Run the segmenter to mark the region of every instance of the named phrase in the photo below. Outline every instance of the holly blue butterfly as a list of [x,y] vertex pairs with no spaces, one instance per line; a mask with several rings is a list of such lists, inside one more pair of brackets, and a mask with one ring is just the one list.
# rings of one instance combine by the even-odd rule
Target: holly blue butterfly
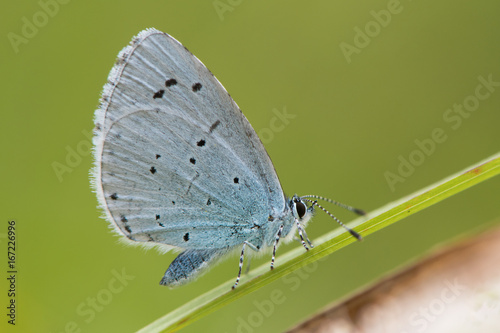
[[172,287],[185,283],[203,271],[211,264],[235,248],[241,248],[239,271],[234,288],[240,280],[246,246],[255,251],[272,248],[271,270],[274,264],[276,249],[281,239],[288,239],[297,232],[305,249],[313,247],[305,232],[305,226],[313,214],[315,206],[320,207],[358,239],[360,235],[344,225],[313,199],[325,200],[360,214],[362,211],[316,195],[286,197],[270,158],[256,133],[237,105],[219,82],[205,66],[179,42],[169,35],[154,29],[148,29],[141,32],[121,51],[104,87],[99,108],[95,111],[93,187],[105,216],[118,233],[133,243],[161,247],[165,250],[177,249],[181,252],[169,266],[160,283]]

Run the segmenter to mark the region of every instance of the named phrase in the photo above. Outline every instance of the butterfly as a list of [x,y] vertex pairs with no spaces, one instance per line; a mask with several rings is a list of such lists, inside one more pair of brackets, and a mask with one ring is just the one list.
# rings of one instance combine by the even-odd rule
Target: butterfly
[[166,251],[173,249],[181,251],[166,270],[160,284],[174,287],[185,283],[197,276],[214,262],[236,248],[241,248],[238,274],[233,289],[240,281],[246,247],[258,252],[272,247],[271,270],[274,266],[276,250],[281,239],[291,239],[296,230],[305,249],[312,247],[304,228],[313,215],[315,206],[320,207],[361,241],[361,235],[343,224],[316,201],[323,200],[339,205],[358,214],[365,214],[361,210],[315,195],[287,197],[283,191],[272,162],[258,136],[235,102],[211,72],[179,42],[167,34],[154,29],[148,29],[139,33],[120,53],[103,89],[100,105],[95,113],[95,125],[93,141],[94,166],[91,173],[93,188],[106,218],[117,232],[132,243],[160,247]]

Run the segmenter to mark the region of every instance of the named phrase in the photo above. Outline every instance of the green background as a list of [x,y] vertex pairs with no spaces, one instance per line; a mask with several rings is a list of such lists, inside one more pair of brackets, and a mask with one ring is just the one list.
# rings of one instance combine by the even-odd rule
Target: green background
[[[439,180],[497,152],[500,146],[500,87],[479,103],[479,107],[454,130],[442,117],[447,110],[475,93],[479,75],[500,83],[500,21],[498,17],[500,6],[497,1],[403,1],[384,28],[377,24],[371,11],[387,10],[392,1],[228,1],[68,1],[47,15],[38,0],[4,2],[0,12],[1,84],[1,242],[0,307],[2,311],[0,328],[21,332],[133,332],[220,283],[236,276],[238,257],[232,256],[195,282],[173,291],[157,284],[174,256],[122,245],[101,218],[89,185],[89,172],[92,162],[87,134],[93,128],[93,115],[104,83],[119,51],[141,30],[150,26],[169,33],[181,42],[210,69],[237,102],[257,132],[270,127],[276,108],[297,116],[264,142],[287,194],[320,194],[370,211]],[[238,332],[269,332],[282,331],[318,310],[453,237],[488,225],[500,215],[498,202],[500,179],[492,179],[334,254],[312,268],[276,282],[189,326],[185,332]],[[18,316],[15,328],[6,324],[6,231],[9,218],[17,221]],[[406,177],[391,189],[384,173],[397,173],[401,155],[406,159],[418,149],[415,140],[427,140],[435,128],[442,128],[447,138]],[[356,27],[364,31],[367,22],[373,37],[347,60],[339,44],[355,45]],[[307,230],[311,240],[338,226],[320,211]],[[24,42],[14,47],[9,39],[15,34],[23,38],[23,26],[34,20],[40,25]],[[134,279],[114,284],[114,272],[124,272]],[[331,210],[345,222],[354,216],[333,206]],[[267,308],[272,293],[280,293],[282,302]],[[252,266],[270,261],[271,254],[252,260]],[[281,253],[300,244],[295,242],[279,249]],[[214,6],[223,4],[227,11],[219,14]],[[64,173],[54,171],[54,166],[66,165]],[[96,311],[88,304],[98,298]]]

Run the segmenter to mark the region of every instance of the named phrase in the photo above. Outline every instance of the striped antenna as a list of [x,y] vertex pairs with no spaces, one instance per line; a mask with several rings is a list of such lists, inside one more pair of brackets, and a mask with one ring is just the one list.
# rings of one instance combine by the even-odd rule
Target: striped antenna
[[334,204],[345,209],[355,213],[359,215],[366,215],[366,213],[362,210],[336,201],[331,199],[316,195],[304,195],[306,196],[301,196],[301,198],[313,198],[326,201],[330,203]]
[[351,235],[357,239],[357,240],[362,241],[363,238],[361,237],[362,236],[352,229],[348,227],[332,214],[327,210],[323,207],[316,202],[318,201],[314,201],[307,199],[303,199],[305,197],[301,197],[304,201],[310,202],[313,206],[315,205],[317,206],[330,216],[332,218],[341,226],[347,230]]

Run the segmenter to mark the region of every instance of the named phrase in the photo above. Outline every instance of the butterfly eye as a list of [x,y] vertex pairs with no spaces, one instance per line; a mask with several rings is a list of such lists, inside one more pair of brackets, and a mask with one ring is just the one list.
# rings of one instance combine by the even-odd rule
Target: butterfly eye
[[295,207],[298,217],[301,218],[305,215],[306,211],[306,207],[304,203],[300,201],[296,200],[298,201],[295,201]]

